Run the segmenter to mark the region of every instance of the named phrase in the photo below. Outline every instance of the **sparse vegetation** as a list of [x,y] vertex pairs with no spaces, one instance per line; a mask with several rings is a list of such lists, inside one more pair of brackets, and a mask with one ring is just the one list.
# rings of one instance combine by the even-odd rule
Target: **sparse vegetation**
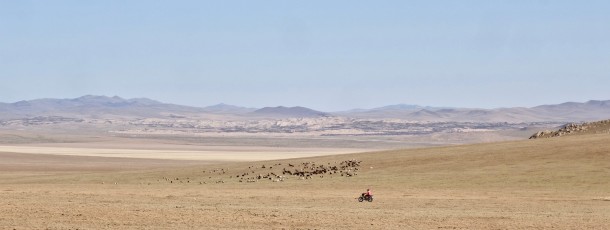
[[[333,226],[356,228],[363,226],[386,229],[431,228],[584,228],[609,229],[610,210],[608,200],[610,168],[610,135],[598,134],[548,139],[366,153],[256,162],[233,162],[150,170],[97,172],[79,171],[72,173],[57,172],[37,173],[15,170],[0,175],[0,182],[3,188],[0,192],[0,227],[28,228],[44,226],[50,228],[128,228],[140,226],[156,226],[162,228],[325,228]],[[300,174],[278,183],[267,182],[266,173],[288,171],[321,169],[323,164],[325,168],[344,165],[359,169],[354,177],[328,176],[300,180]],[[364,206],[355,199],[367,188],[372,188],[376,201]],[[246,178],[261,175],[258,183],[239,182],[245,172],[251,172]],[[357,159],[343,164],[346,159]]]

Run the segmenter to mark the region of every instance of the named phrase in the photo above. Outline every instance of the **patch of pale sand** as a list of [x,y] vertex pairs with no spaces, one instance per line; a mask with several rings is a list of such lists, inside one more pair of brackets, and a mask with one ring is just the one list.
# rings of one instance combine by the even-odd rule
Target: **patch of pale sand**
[[233,149],[229,147],[194,150],[176,150],[160,149],[156,150],[146,149],[124,149],[90,148],[60,147],[29,146],[0,146],[0,152],[6,152],[30,154],[49,154],[54,155],[77,156],[109,157],[126,158],[160,159],[175,160],[191,160],[214,161],[250,161],[269,160],[299,158],[353,153],[358,152],[363,152],[363,150],[351,149],[297,148],[256,148],[252,150],[247,150],[242,147]]
[[162,143],[145,140],[146,141],[138,140],[117,140],[119,141],[97,142],[63,143],[42,143],[20,144],[6,144],[6,146],[44,147],[63,148],[75,148],[98,149],[117,149],[150,150],[194,151],[208,151],[253,152],[309,152],[313,151],[322,152],[349,152],[353,153],[380,150],[384,149],[368,148],[364,149],[360,148],[321,147],[274,147],[258,145],[245,146],[237,145],[204,145],[177,143]]

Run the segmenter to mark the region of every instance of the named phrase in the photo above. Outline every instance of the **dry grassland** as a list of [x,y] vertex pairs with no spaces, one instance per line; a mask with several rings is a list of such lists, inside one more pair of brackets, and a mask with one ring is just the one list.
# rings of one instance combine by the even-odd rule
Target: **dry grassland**
[[219,162],[252,161],[270,160],[274,159],[301,158],[305,157],[318,156],[342,154],[358,152],[363,150],[350,149],[298,148],[240,147],[229,147],[223,146],[213,147],[198,147],[198,150],[166,150],[138,149],[104,148],[86,148],[64,147],[30,146],[0,146],[0,152],[36,154],[44,154],[68,156],[78,156],[124,158],[159,159],[172,160],[203,161]]
[[[154,169],[146,168],[147,161],[135,162],[133,170],[119,168],[106,172],[91,170],[79,170],[71,172],[41,172],[25,169],[7,170],[0,175],[0,229],[77,229],[123,228],[130,229],[284,229],[552,229],[610,229],[610,135],[599,134],[536,140],[365,153],[255,162],[237,162],[176,166]],[[278,172],[289,164],[298,165],[306,161],[327,165],[350,159],[362,161],[356,176],[327,175],[306,180],[290,176],[283,182],[264,180],[252,183],[241,182],[234,176],[246,173],[259,174]],[[366,188],[371,188],[375,195],[375,202],[358,203],[354,198]],[[18,155],[14,155],[13,163],[18,165]],[[77,156],[63,156],[65,161]]]

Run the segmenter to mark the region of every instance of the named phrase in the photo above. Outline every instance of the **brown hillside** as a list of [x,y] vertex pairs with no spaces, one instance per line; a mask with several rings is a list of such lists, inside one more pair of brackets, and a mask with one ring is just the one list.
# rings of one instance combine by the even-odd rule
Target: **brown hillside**
[[[543,229],[547,228],[570,229],[610,229],[610,135],[600,134],[535,140],[421,149],[402,150],[285,160],[193,166],[176,169],[95,173],[83,171],[78,173],[6,172],[0,176],[0,227],[12,229],[33,228],[146,228],[153,226],[160,228],[219,228],[266,229],[270,228],[303,229],[432,229]],[[350,176],[335,174],[302,179],[298,176],[288,176],[280,183],[263,177],[256,182],[240,182],[236,176],[249,172],[248,177],[255,175],[280,174],[284,167],[305,168],[303,163],[332,166],[354,158],[358,164],[350,167],[357,175]],[[371,203],[359,203],[354,198],[366,188],[372,188],[376,200]]]
[[593,134],[606,133],[606,134],[610,133],[610,120],[602,120],[604,121],[591,122],[579,123],[581,124],[571,123],[566,125],[556,131],[541,131],[534,134],[529,138],[531,139],[543,138],[558,137],[568,135],[574,135]]

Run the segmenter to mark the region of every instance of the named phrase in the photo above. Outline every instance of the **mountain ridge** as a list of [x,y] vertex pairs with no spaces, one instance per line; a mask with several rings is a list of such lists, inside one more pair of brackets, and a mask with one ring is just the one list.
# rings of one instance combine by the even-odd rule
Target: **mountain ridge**
[[388,106],[365,110],[361,110],[349,112],[340,112],[341,115],[358,118],[381,119],[404,119],[416,121],[435,121],[439,122],[448,121],[461,121],[474,122],[478,121],[489,122],[529,122],[552,121],[572,122],[579,121],[590,121],[610,118],[610,100],[590,100],[586,102],[567,102],[559,104],[542,105],[531,107],[514,107],[489,109],[471,108],[431,107],[418,106],[414,105],[406,106]]
[[548,121],[575,122],[601,120],[610,118],[610,100],[591,100],[584,102],[568,102],[557,104],[549,104],[530,107],[515,107],[488,109],[443,107],[437,107],[403,104],[390,105],[371,109],[356,109],[347,111],[330,113],[299,106],[291,107],[282,106],[258,108],[250,108],[226,104],[222,103],[205,107],[197,107],[165,103],[147,98],[135,98],[127,99],[117,96],[84,95],[80,97],[67,99],[43,98],[39,99],[18,101],[13,103],[0,103],[0,119],[30,117],[51,115],[77,117],[90,116],[122,116],[146,118],[151,117],[166,117],[170,114],[174,116],[215,114],[229,116],[233,115],[242,117],[265,118],[310,117],[322,117],[337,116],[370,119],[399,119],[417,121],[445,122],[451,121],[474,122],[537,122]]
[[265,116],[280,117],[326,117],[331,116],[331,114],[319,111],[304,107],[298,106],[292,107],[278,106],[276,107],[265,107],[254,111],[250,114]]

